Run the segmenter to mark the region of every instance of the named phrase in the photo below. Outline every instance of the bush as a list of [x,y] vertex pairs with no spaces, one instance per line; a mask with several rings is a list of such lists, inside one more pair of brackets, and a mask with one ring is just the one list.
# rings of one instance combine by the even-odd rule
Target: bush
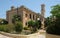
[[51,34],[60,35],[60,18],[57,18],[54,22],[53,21],[49,27],[48,25],[46,32],[47,30],[47,33]]
[[7,28],[9,32],[9,33],[13,33],[15,30],[15,25],[11,24],[9,24],[8,23]]
[[10,33],[14,31],[14,25],[13,24],[10,24],[6,25],[0,25],[0,31],[6,32]]
[[4,26],[0,26],[0,31],[3,31],[4,30]]
[[0,31],[8,32],[9,31],[7,27],[7,25],[1,25],[0,27]]
[[15,26],[15,30],[17,33],[21,33],[23,29],[23,26],[21,22],[17,23]]
[[41,21],[35,21],[34,26],[35,28],[40,29],[41,27]]
[[[60,35],[60,27],[58,25],[56,26],[54,25],[54,26],[49,26],[46,31],[47,31],[47,33],[51,34]],[[58,27],[57,27],[58,26]]]
[[6,21],[6,20],[2,19],[0,23],[0,25],[4,25],[9,23]]
[[29,30],[31,28],[25,27],[24,26],[24,30]]
[[45,27],[50,26],[52,22],[51,17],[47,17],[44,22],[45,24],[44,28]]
[[38,20],[38,25],[39,23],[38,28],[39,30],[41,27],[41,22],[42,21]]
[[31,31],[31,33],[33,33],[37,32],[37,28],[32,28]]
[[38,30],[41,26],[40,27],[41,23],[40,21],[35,21],[35,22],[31,20],[31,21],[28,22],[28,27],[29,25],[31,32],[32,30],[32,34],[33,33],[37,31],[37,28]]
[[30,20],[32,21],[28,21],[28,27],[33,27],[34,25],[34,21]]

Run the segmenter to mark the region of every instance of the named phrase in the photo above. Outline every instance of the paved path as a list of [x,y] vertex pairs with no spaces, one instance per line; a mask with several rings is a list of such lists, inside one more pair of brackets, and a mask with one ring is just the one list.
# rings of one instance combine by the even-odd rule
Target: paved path
[[40,30],[40,33],[39,38],[46,38],[46,31],[44,30]]
[[38,38],[46,38],[46,36],[42,34],[38,36],[40,37]]
[[[38,38],[46,38],[45,33],[42,33],[45,31],[41,30],[39,31],[42,32],[39,36],[38,34]],[[0,33],[0,38],[13,38],[11,37],[5,36],[1,34]]]
[[1,34],[0,33],[0,38],[11,38],[13,37],[8,37]]
[[[8,37],[0,34],[0,38],[11,38],[13,37]],[[45,35],[41,34],[41,36],[40,34],[38,38],[45,38]]]

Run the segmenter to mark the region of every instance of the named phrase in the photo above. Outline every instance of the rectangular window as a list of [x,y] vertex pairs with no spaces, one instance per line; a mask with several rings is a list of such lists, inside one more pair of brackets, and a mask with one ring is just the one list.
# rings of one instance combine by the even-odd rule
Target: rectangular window
[[34,19],[34,14],[33,16],[33,21]]
[[27,25],[27,22],[24,24]]
[[25,14],[26,17],[29,15]]
[[30,19],[32,18],[31,15],[32,14],[29,15]]

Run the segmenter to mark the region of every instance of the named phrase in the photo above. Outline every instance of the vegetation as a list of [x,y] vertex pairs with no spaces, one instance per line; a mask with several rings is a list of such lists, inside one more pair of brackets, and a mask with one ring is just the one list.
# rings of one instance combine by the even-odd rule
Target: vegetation
[[30,28],[28,27],[24,27],[24,30],[30,30]]
[[60,5],[54,5],[56,6],[52,6],[52,8],[51,12],[52,16],[60,16]]
[[17,33],[21,33],[23,29],[23,26],[21,21],[21,17],[18,15],[14,15],[12,20],[14,21],[12,21],[15,26],[15,30]]
[[21,17],[18,15],[14,15],[12,19],[12,23],[15,24],[17,23],[15,22],[21,21]]
[[14,24],[7,24],[9,23],[5,20],[1,20],[4,22],[1,24],[4,24],[0,26],[0,31],[2,31],[12,33],[21,33],[19,34],[23,33],[21,34],[25,33],[23,34],[28,34],[35,33],[39,28],[40,30],[41,25],[40,27],[41,24],[41,21],[35,21],[35,22],[31,20],[32,21],[28,21],[28,26],[23,28],[23,25],[21,21],[21,17],[18,15],[14,15],[12,19],[12,23]]
[[39,20],[37,21],[35,21],[35,25],[39,30],[41,27],[41,21]]
[[0,22],[0,25],[4,25],[9,23],[4,19],[3,18]]
[[50,26],[52,22],[52,19],[49,17],[46,18],[44,24],[45,22],[45,27]]
[[2,19],[2,21],[0,23],[0,31],[2,31],[12,33],[21,33],[23,29],[23,27],[22,23],[20,19],[20,16],[14,15],[12,19],[13,21],[12,20],[13,24],[8,24],[8,22],[6,20]]
[[60,35],[60,5],[56,5],[52,7],[51,13],[53,17],[53,19],[52,23],[48,26],[46,32],[47,30],[47,33],[51,34]]
[[6,24],[8,25],[0,25],[0,31],[9,32],[10,34],[13,30],[14,32],[14,27],[11,23],[11,25]]
[[40,26],[39,24],[42,22],[38,23],[40,22],[36,21],[35,22],[31,20],[31,21],[28,22],[28,27],[30,27],[32,32],[36,32],[38,28],[39,30]]
[[15,30],[17,33],[21,33],[23,29],[23,26],[21,22],[17,23],[15,26]]

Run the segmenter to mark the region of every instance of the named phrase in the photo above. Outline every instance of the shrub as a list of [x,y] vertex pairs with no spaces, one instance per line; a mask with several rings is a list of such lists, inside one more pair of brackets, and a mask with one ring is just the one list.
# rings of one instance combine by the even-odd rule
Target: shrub
[[0,25],[4,25],[9,23],[6,21],[6,20],[2,19],[0,23]]
[[11,24],[9,24],[8,23],[7,28],[10,33],[14,33],[12,32],[15,31],[14,27],[15,29],[15,25]]
[[21,22],[20,22],[16,24],[15,27],[15,31],[18,33],[22,32],[23,28],[23,26]]
[[32,28],[31,31],[31,33],[33,33],[37,32],[37,28]]
[[60,28],[57,24],[57,26],[53,25],[55,26],[49,26],[47,29],[47,33],[52,34],[60,35]]
[[29,30],[31,28],[25,27],[24,26],[24,30]]
[[50,26],[52,22],[51,17],[47,17],[44,22],[45,24],[44,28],[45,27]]
[[14,25],[13,24],[10,24],[6,25],[0,25],[0,31],[9,32],[10,33],[14,31]]
[[41,22],[42,21],[38,20],[38,25],[39,23],[38,28],[39,30],[41,27]]
[[7,25],[1,25],[0,27],[0,31],[8,32],[9,31],[7,27]]
[[35,28],[40,29],[41,27],[41,21],[35,21],[34,26]]
[[34,25],[34,21],[30,20],[32,21],[28,21],[28,27],[33,27]]
[[40,27],[41,23],[40,21],[35,21],[35,22],[31,20],[31,21],[28,22],[28,27],[29,25],[31,32],[32,30],[32,34],[33,33],[37,31],[37,28],[38,30],[41,26]]
[[47,30],[47,33],[51,34],[60,35],[60,18],[57,18],[54,22],[53,21],[49,27],[48,25],[46,32]]

